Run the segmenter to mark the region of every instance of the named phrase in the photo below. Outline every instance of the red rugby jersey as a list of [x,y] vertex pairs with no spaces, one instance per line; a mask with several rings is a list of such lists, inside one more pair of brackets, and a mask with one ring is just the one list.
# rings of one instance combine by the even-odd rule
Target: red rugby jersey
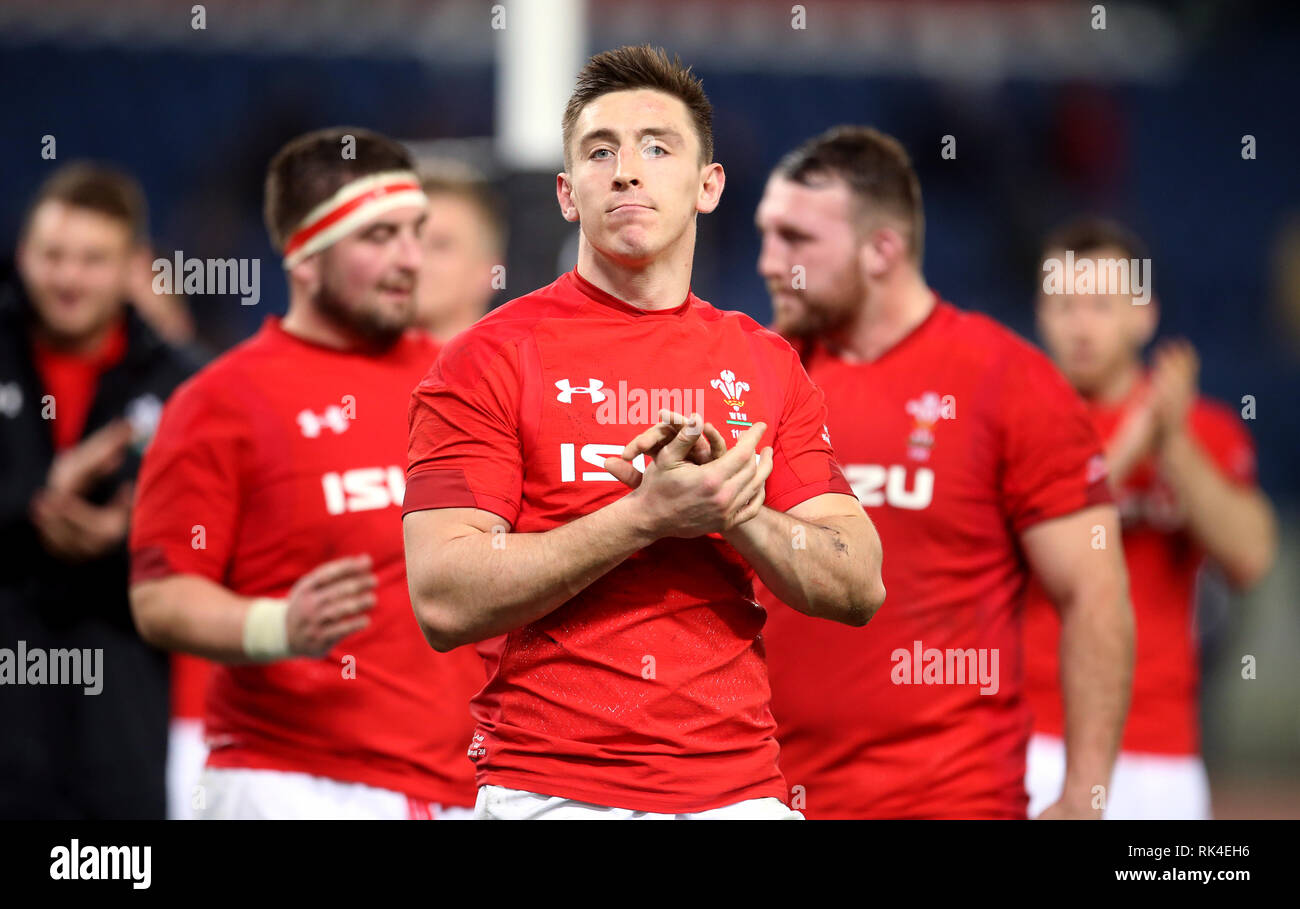
[[294,771],[381,787],[449,805],[472,806],[476,794],[465,750],[473,730],[467,702],[483,683],[483,670],[471,647],[440,655],[428,646],[414,618],[406,587],[400,508],[404,491],[405,410],[411,391],[437,354],[436,342],[412,331],[382,356],[336,351],[290,335],[272,317],[255,336],[214,362],[174,392],[141,470],[131,536],[132,577],[136,581],[183,573],[203,576],[245,596],[284,597],[299,578],[325,561],[369,552],[379,584],[370,626],[345,638],[322,658],[294,658],[261,665],[221,665],[214,671],[204,719],[212,766]]
[[830,430],[841,465],[881,536],[886,604],[866,627],[857,629],[817,622],[786,607],[764,589],[759,598],[770,609],[766,640],[783,771],[809,818],[1024,817],[1027,803],[1023,780],[1030,716],[1021,692],[1021,612],[1028,571],[1016,537],[1035,523],[1108,501],[1100,445],[1075,393],[1042,353],[990,319],[937,300],[925,322],[871,363],[849,363],[815,344],[804,352],[809,375],[826,393]]
[[215,662],[183,652],[173,652],[170,659],[171,707],[171,719],[202,720],[206,711],[207,694],[213,674],[218,666]]
[[[665,408],[703,414],[729,441],[757,420],[769,427],[759,447],[774,446],[774,467],[766,487],[766,505],[782,511],[821,493],[850,493],[824,434],[825,406],[790,345],[743,314],[719,311],[691,294],[673,309],[644,312],[587,283],[574,269],[546,287],[506,304],[451,341],[412,398],[407,510],[472,506],[498,515],[517,532],[545,532],[611,503],[629,491],[602,467]],[[490,679],[472,705],[478,724],[471,751],[480,785],[493,784],[634,810],[671,813],[703,811],[751,798],[786,796],[779,768],[760,633],[765,614],[754,600],[752,568],[718,534],[694,539],[663,539],[639,551],[555,611],[482,647]]]
[[[1199,753],[1198,688],[1198,653],[1194,625],[1195,583],[1205,555],[1186,530],[1186,520],[1167,484],[1160,478],[1153,458],[1146,458],[1125,479],[1116,496],[1123,525],[1123,542],[1136,628],[1136,661],[1130,707],[1121,747],[1124,751],[1184,755]],[[1026,663],[1026,691],[1035,719],[1033,731],[1061,737],[1064,731],[1058,653],[1060,618],[1039,585],[1031,585],[1025,621]],[[1255,460],[1253,444],[1233,410],[1200,397],[1190,411],[1189,431],[1229,480],[1242,486],[1255,484]],[[1099,434],[1108,440],[1115,435],[1128,412],[1140,402],[1146,391],[1145,381],[1118,405],[1089,404],[1089,413]]]

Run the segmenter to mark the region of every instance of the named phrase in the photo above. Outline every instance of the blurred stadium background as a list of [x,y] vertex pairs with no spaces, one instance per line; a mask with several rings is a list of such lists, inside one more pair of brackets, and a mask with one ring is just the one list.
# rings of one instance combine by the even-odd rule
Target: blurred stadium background
[[[82,158],[111,162],[139,176],[150,201],[152,239],[160,255],[260,258],[264,280],[258,305],[241,307],[237,295],[189,299],[200,345],[215,354],[253,332],[267,314],[283,312],[287,293],[261,219],[263,173],[269,157],[287,138],[320,126],[356,123],[404,139],[423,154],[465,159],[494,180],[510,207],[507,299],[550,281],[572,254],[573,233],[554,208],[554,174],[559,168],[559,107],[582,58],[625,42],[661,44],[696,67],[714,104],[717,155],[729,174],[723,205],[702,221],[693,290],[713,304],[768,319],[768,299],[754,268],[758,245],[751,219],[768,171],[782,154],[806,137],[839,122],[870,123],[902,139],[921,175],[928,223],[925,271],[933,287],[959,305],[985,311],[1031,337],[1037,243],[1049,228],[1075,213],[1108,213],[1135,228],[1152,247],[1155,291],[1164,305],[1161,335],[1187,336],[1202,354],[1202,392],[1234,405],[1253,394],[1262,484],[1277,505],[1284,533],[1277,566],[1265,583],[1245,597],[1209,577],[1202,584],[1205,748],[1219,817],[1300,817],[1300,421],[1295,414],[1300,375],[1300,121],[1295,112],[1300,6],[1245,2],[1105,3],[1106,29],[1093,29],[1094,4],[1067,2],[816,2],[804,4],[806,28],[792,28],[792,3],[761,0],[662,0],[658,2],[425,0],[218,0],[203,5],[204,28],[194,28],[197,5],[177,0],[6,0],[0,6],[0,84],[5,85],[0,183],[0,279],[11,279],[12,253],[26,200],[55,165]],[[561,77],[560,100],[533,76],[535,64]],[[1247,653],[1258,660],[1258,679],[1243,681],[1240,662]],[[531,136],[506,133],[501,124],[541,123]],[[40,155],[46,134],[57,139],[57,160]],[[956,137],[956,159],[939,155],[944,136]],[[1241,155],[1245,136],[1256,138],[1256,158]]]

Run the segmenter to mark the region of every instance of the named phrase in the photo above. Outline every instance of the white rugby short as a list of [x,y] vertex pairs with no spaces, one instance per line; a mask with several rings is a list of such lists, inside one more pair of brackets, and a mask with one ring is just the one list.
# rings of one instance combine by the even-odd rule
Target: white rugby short
[[447,806],[410,797],[405,794],[360,783],[340,781],[302,773],[255,769],[205,767],[199,779],[194,816],[199,819],[234,820],[264,819],[355,820],[403,820],[407,819],[472,820],[473,810],[467,807]]
[[493,785],[479,787],[474,816],[476,820],[594,820],[598,819],[665,820],[803,820],[802,814],[789,808],[778,799],[772,797],[751,799],[713,809],[691,813],[668,814],[609,807],[555,796],[551,796]]
[[[1165,755],[1122,751],[1117,759],[1107,796],[1104,818],[1121,820],[1207,820],[1211,818],[1210,788],[1204,763],[1198,755]],[[1062,738],[1037,734],[1031,738],[1027,755],[1026,786],[1029,796],[1029,817],[1033,818],[1059,799],[1065,776],[1065,747]]]
[[196,787],[207,758],[208,751],[203,734],[204,724],[202,719],[173,717],[170,722],[166,768],[167,816],[169,820],[194,820],[195,813],[191,806],[196,794]]

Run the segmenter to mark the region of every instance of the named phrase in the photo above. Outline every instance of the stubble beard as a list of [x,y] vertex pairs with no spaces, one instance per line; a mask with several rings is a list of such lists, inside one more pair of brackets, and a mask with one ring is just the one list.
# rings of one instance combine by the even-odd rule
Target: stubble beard
[[415,308],[414,295],[406,309],[396,312],[387,312],[377,306],[350,307],[328,282],[323,283],[315,299],[316,308],[327,319],[337,327],[356,338],[364,347],[381,351],[392,347],[414,322]]

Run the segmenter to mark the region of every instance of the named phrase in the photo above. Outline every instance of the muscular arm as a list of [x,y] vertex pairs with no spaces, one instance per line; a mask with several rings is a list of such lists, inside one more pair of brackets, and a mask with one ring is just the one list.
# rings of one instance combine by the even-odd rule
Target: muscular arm
[[242,637],[245,617],[253,598],[240,596],[206,578],[196,575],[178,574],[164,578],[136,583],[130,589],[131,608],[137,629],[144,640],[163,649],[184,651],[222,662],[246,662]]
[[733,531],[761,511],[763,484],[773,465],[771,448],[755,458],[755,448],[767,426],[760,421],[741,435],[734,449],[703,466],[686,460],[701,437],[700,423],[679,433],[674,426],[646,463],[644,475],[637,474],[630,451],[650,448],[635,440],[624,449],[627,460],[610,456],[604,466],[633,490],[618,500],[562,526],[538,533],[504,534],[505,523],[490,511],[468,508],[431,509],[407,514],[404,522],[408,580],[413,608],[428,642],[440,651],[499,635],[549,614],[637,551],[663,537],[693,538],[707,533]]
[[[164,649],[183,651],[227,663],[251,662],[249,652],[258,657],[257,662],[291,656],[320,656],[345,636],[366,627],[369,621],[367,613],[375,604],[376,580],[369,555],[360,554],[323,563],[299,578],[283,601],[275,622],[275,652],[258,655],[260,636],[249,637],[249,614],[258,599],[241,596],[199,574],[177,574],[133,584],[130,590],[131,609],[139,634],[148,642]],[[254,624],[264,627],[254,615]]]
[[881,544],[874,527],[857,500],[847,495],[828,493],[807,500],[782,513],[764,506],[755,518],[724,534],[724,538],[749,562],[765,585],[785,603],[808,615],[858,626],[865,625],[885,601],[885,591],[881,578]]
[[1169,484],[1186,513],[1190,532],[1212,560],[1220,565],[1234,584],[1243,588],[1254,586],[1269,570],[1276,555],[1277,535],[1273,511],[1267,499],[1258,489],[1238,486],[1229,481],[1190,434],[1183,431],[1170,434],[1161,447],[1159,457],[1161,474]]
[[1030,566],[1061,614],[1060,671],[1065,712],[1066,778],[1061,800],[1050,811],[1078,817],[1098,814],[1092,807],[1094,786],[1108,787],[1127,712],[1131,687],[1134,656],[1134,626],[1116,508],[1108,505],[1087,508],[1067,516],[1035,524],[1021,534],[1022,546]]
[[654,539],[635,517],[626,497],[569,523],[545,532],[507,534],[504,520],[491,512],[472,508],[440,508],[409,513],[403,518],[409,592],[419,625],[431,646],[444,652],[462,644],[485,640],[546,616]]

